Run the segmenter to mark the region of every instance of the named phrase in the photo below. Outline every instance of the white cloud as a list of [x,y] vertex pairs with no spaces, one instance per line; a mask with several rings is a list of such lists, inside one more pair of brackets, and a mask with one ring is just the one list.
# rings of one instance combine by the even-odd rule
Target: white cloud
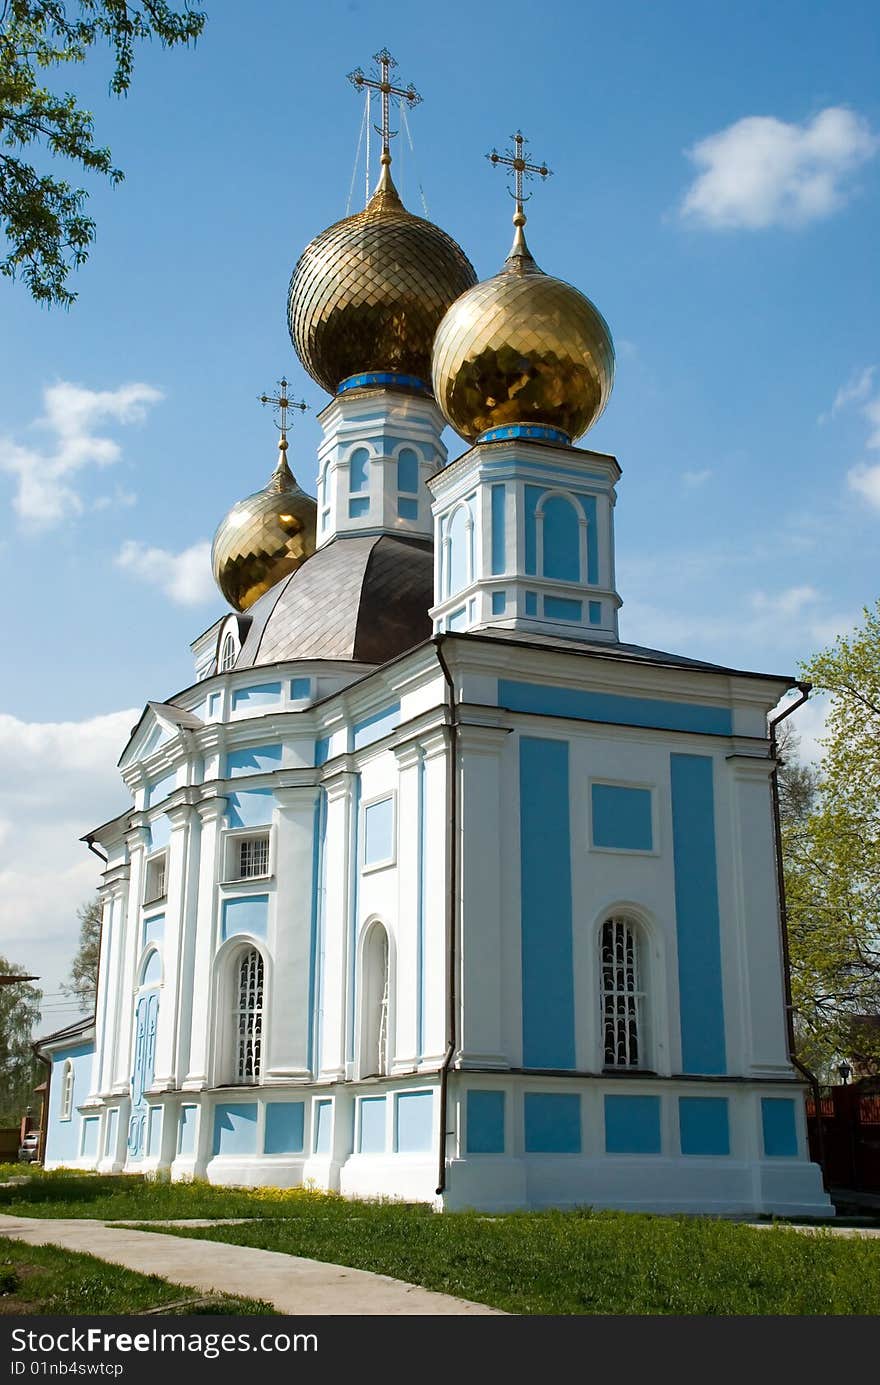
[[874,507],[880,510],[880,465],[870,465],[862,463],[850,469],[847,475],[847,479],[850,489],[862,495]]
[[85,504],[78,488],[79,473],[88,466],[103,468],[117,462],[122,454],[118,441],[95,430],[107,424],[127,425],[144,421],[148,407],[162,399],[162,392],[144,383],[129,383],[114,390],[96,391],[64,381],[43,389],[43,412],[31,427],[51,435],[45,448],[22,445],[9,438],[0,438],[0,469],[14,476],[17,486],[12,504],[24,528],[35,532],[53,528],[84,510]]
[[[73,723],[33,723],[0,713],[0,761],[3,765],[3,854],[0,866],[0,952],[38,974],[44,991],[56,993],[67,975],[78,941],[77,907],[94,895],[101,864],[79,839],[85,832],[123,810],[131,803],[115,765],[139,713],[132,708]],[[60,1010],[45,1014],[43,1028],[60,1027],[77,1012]]]
[[709,468],[700,470],[689,470],[682,473],[682,482],[686,489],[695,489],[704,485],[711,477],[713,473]]
[[156,586],[177,604],[188,606],[198,605],[218,597],[213,581],[211,563],[211,544],[208,540],[200,541],[177,553],[129,539],[124,543],[115,560],[116,565],[141,580]]
[[699,172],[684,196],[680,211],[684,218],[711,229],[763,229],[773,226],[797,227],[830,215],[843,205],[851,188],[851,175],[878,152],[880,141],[863,117],[845,107],[828,107],[804,124],[790,123],[768,116],[748,116],[695,144],[687,153]]
[[876,369],[873,364],[855,372],[847,383],[839,388],[835,396],[830,412],[830,416],[834,417],[842,410],[854,403],[860,403],[866,400],[870,394]]
[[805,609],[821,598],[816,589],[808,585],[802,585],[789,588],[777,593],[768,594],[761,591],[753,593],[750,600],[755,611],[774,619],[778,617],[794,617],[800,615]]

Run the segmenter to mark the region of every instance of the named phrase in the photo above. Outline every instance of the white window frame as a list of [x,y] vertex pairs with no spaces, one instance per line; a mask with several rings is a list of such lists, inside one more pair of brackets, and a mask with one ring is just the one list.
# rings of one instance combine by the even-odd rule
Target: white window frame
[[[167,898],[167,884],[169,857],[168,848],[163,848],[147,856],[145,864],[144,890],[143,907],[152,906]],[[159,871],[161,863],[163,890],[159,893],[151,892],[151,880]]]
[[[217,672],[221,674],[233,671],[240,649],[240,644],[233,629],[228,626],[223,632],[220,640],[217,664]],[[227,654],[231,649],[231,659]]]
[[[613,910],[603,915],[596,937],[599,1001],[599,1037],[601,1066],[604,1071],[652,1072],[651,1034],[648,1009],[650,976],[648,961],[649,941],[641,922],[624,910]],[[604,958],[605,933],[609,924],[626,928],[633,940],[633,987],[628,986],[625,974],[628,970],[625,960],[622,968],[613,960],[613,986],[609,989],[606,985]],[[634,1001],[636,1061],[608,1061],[606,1044],[606,1003],[610,998],[614,1003],[615,1054],[619,1045],[619,1025],[626,1025],[630,998]],[[624,1035],[624,1050],[629,1050],[629,1037]],[[625,975],[620,985],[621,973]]]
[[[222,885],[251,885],[257,881],[267,881],[273,879],[275,872],[275,835],[271,824],[256,827],[228,829],[223,835],[222,856],[223,869]],[[268,838],[268,866],[265,874],[247,876],[237,874],[241,842],[263,837]]]
[[62,1089],[59,1120],[64,1122],[72,1120],[75,1079],[75,1070],[72,1060],[68,1058],[64,1063],[62,1069]]
[[[360,861],[361,871],[365,874],[394,867],[397,863],[398,838],[397,792],[392,788],[363,801],[360,810]],[[366,815],[367,809],[387,800],[391,801],[392,808],[391,841],[391,856],[368,864],[366,858]]]

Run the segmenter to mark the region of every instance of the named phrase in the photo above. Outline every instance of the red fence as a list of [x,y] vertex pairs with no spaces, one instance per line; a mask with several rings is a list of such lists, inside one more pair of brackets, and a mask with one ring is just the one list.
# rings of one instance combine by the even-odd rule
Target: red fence
[[880,1094],[863,1093],[856,1087],[850,1085],[830,1088],[821,1093],[818,1112],[812,1092],[807,1096],[806,1105],[810,1155],[812,1159],[823,1164],[827,1184],[832,1187],[870,1192],[880,1192]]

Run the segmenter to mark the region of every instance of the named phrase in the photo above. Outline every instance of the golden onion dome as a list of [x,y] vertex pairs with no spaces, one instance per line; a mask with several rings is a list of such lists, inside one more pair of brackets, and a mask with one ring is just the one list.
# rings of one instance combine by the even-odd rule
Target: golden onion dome
[[447,421],[462,436],[471,443],[490,431],[516,425],[533,426],[535,436],[563,435],[569,442],[581,436],[600,417],[612,390],[614,371],[614,348],[608,324],[588,298],[570,284],[545,274],[533,260],[523,236],[524,215],[517,211],[513,246],[501,272],[467,291],[452,305],[440,324],[434,343],[432,374],[434,395]]
[[278,464],[266,487],[234,505],[217,529],[212,546],[212,564],[215,581],[228,602],[238,611],[244,611],[280,580],[294,571],[315,552],[317,502],[299,487],[286,461],[287,439],[282,435]]
[[306,247],[292,273],[288,297],[288,315],[291,340],[304,369],[328,392],[335,395],[341,382],[357,375],[376,374],[409,377],[400,383],[427,386],[430,376],[431,349],[437,326],[450,304],[477,281],[474,269],[457,243],[436,225],[405,210],[390,175],[388,155],[383,155],[382,174],[366,209],[331,226]]

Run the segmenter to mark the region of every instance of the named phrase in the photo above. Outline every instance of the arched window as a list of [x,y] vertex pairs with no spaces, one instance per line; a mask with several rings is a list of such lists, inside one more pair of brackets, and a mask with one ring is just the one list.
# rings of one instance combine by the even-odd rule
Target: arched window
[[233,635],[230,631],[225,637],[223,643],[220,661],[219,671],[224,672],[232,669],[235,663],[237,654],[235,640]]
[[580,540],[580,520],[574,505],[562,495],[552,495],[541,506],[542,524],[543,576],[554,579],[575,582],[581,581]]
[[471,579],[471,529],[469,512],[463,505],[459,505],[449,520],[447,531],[447,582],[446,595],[451,596],[466,586]]
[[351,494],[363,493],[369,489],[369,477],[368,472],[370,457],[368,450],[364,448],[356,448],[351,454],[349,460],[349,490]]
[[74,1093],[74,1067],[71,1059],[66,1059],[62,1069],[60,1115],[61,1120],[70,1120],[72,1116]]
[[380,922],[372,925],[363,949],[363,971],[361,1045],[361,1076],[382,1075],[387,1072],[388,1062],[389,992],[389,945],[387,932]]
[[264,990],[264,967],[262,955],[255,947],[239,955],[235,967],[234,1021],[235,1051],[234,1079],[240,1083],[250,1084],[259,1080],[261,1074]]
[[615,916],[604,921],[601,933],[601,990],[604,1067],[647,1067],[646,1052],[645,998],[641,936],[638,926],[627,917]]

